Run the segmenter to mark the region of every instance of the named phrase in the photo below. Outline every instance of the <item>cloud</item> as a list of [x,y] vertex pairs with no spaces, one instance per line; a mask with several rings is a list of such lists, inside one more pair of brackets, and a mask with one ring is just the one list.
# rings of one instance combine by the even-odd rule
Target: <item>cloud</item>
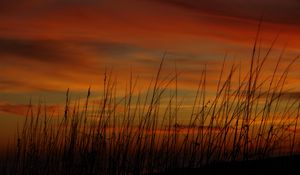
[[[26,116],[30,108],[32,108],[36,109],[39,107],[35,105],[32,106],[23,104],[9,104],[5,103],[7,104],[0,104],[0,112],[8,113],[22,116]],[[59,108],[59,106],[53,105],[48,105],[46,106],[41,106],[42,110],[46,110],[46,112],[51,113],[52,113],[58,110]]]
[[[0,89],[10,90],[12,86],[19,89],[52,90],[64,90],[69,87],[76,89],[85,89],[90,86],[100,85],[105,67],[113,67],[113,71],[118,74],[119,81],[125,81],[130,73],[130,67],[136,73],[141,74],[142,81],[146,83],[155,72],[163,53],[168,51],[167,65],[163,68],[174,72],[174,62],[177,62],[179,68],[184,74],[186,86],[190,84],[197,84],[201,70],[206,63],[211,77],[215,79],[214,72],[219,68],[218,64],[227,51],[243,58],[247,57],[251,50],[250,46],[254,39],[257,26],[257,21],[249,23],[247,19],[257,18],[257,12],[253,8],[265,4],[276,6],[283,4],[278,1],[266,3],[252,0],[247,1],[248,5],[236,0],[223,1],[219,0],[207,1],[192,1],[174,0],[158,1],[138,0],[119,1],[115,0],[109,1],[80,0],[72,1],[67,0],[59,1],[55,0],[43,1],[35,0],[18,3],[15,1],[1,1],[2,8],[12,8],[16,10],[0,11],[0,56],[1,62]],[[288,0],[286,4],[281,5],[283,9],[293,8],[297,2]],[[278,30],[272,27],[266,33],[267,37],[274,37]],[[298,35],[291,35],[293,40],[293,46],[298,48]],[[231,18],[236,16],[239,20]]]
[[[0,55],[4,59],[11,59],[10,56],[18,57],[18,59],[23,59],[42,62],[62,64],[74,64],[78,62],[82,66],[84,66],[84,61],[82,61],[85,55],[84,51],[89,51],[108,57],[120,56],[122,55],[124,56],[132,54],[136,52],[141,52],[145,50],[141,47],[135,46],[135,45],[123,42],[115,42],[96,40],[44,40],[30,39],[0,38]],[[85,60],[89,60],[91,58],[85,58]]]
[[122,59],[126,59],[127,56],[130,56],[140,52],[150,52],[151,49],[142,48],[144,47],[142,46],[138,46],[134,44],[128,43],[126,41],[114,42],[110,41],[92,40],[86,40],[88,41],[82,40],[84,41],[79,41],[80,44],[90,49],[90,51],[94,52],[103,56],[105,56],[111,58],[116,57]]
[[[140,64],[141,58],[137,55],[153,55],[153,50],[144,48],[136,45],[124,42],[114,42],[102,40],[47,40],[27,39],[5,38],[0,38],[0,51],[1,63],[0,67],[3,74],[0,75],[0,89],[3,91],[27,91],[34,90],[59,91],[71,88],[76,90],[88,88],[90,86],[97,87],[101,86],[103,73],[106,66],[111,67],[115,67],[114,73],[119,73],[121,80],[123,76],[129,75],[127,68],[131,67],[123,66],[129,63],[134,65],[136,63],[140,65],[142,69],[150,65]],[[155,69],[158,62],[152,62],[151,66],[155,65]],[[159,56],[153,60],[160,60]]]
[[280,0],[266,0],[262,1],[258,0],[249,0],[245,1],[237,0],[226,0],[228,1],[218,0],[203,1],[195,0],[158,0],[159,2],[164,3],[184,9],[190,11],[194,11],[202,13],[214,14],[216,15],[234,17],[254,20],[258,20],[262,16],[264,17],[264,21],[279,23],[300,24],[300,19],[298,18],[300,15],[299,6],[300,8],[300,2],[297,0],[288,0],[284,1]]
[[280,93],[275,93],[276,96],[280,96],[281,98],[288,99],[298,99],[296,100],[300,99],[300,91],[296,91],[294,92],[283,92],[279,94]]
[[21,59],[26,59],[38,61],[49,62],[64,62],[71,61],[72,58],[67,54],[63,46],[64,44],[61,42],[57,41],[35,40],[13,39],[2,39],[4,38],[0,39],[0,53],[2,57],[5,56],[10,56],[12,55],[17,57]]

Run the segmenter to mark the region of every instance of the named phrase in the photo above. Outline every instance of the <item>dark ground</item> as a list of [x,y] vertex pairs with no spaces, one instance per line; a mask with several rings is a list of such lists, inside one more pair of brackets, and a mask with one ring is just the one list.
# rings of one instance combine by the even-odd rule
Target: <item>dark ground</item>
[[262,160],[251,160],[247,161],[229,162],[221,162],[212,164],[208,166],[203,166],[202,168],[192,169],[183,169],[169,172],[164,174],[170,175],[177,174],[189,174],[193,175],[200,174],[241,174],[241,175],[245,174],[249,174],[253,175],[258,174],[274,174],[278,173],[283,174],[293,174],[297,175],[300,174],[300,155],[295,156],[289,156],[270,158]]

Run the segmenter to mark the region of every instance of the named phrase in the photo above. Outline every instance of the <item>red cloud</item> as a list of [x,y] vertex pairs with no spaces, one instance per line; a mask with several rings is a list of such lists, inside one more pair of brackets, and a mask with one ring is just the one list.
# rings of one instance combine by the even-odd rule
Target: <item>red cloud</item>
[[[22,116],[26,116],[28,112],[31,107],[35,109],[39,107],[37,105],[29,106],[31,105],[19,104],[0,104],[0,112],[3,112],[18,115]],[[59,109],[60,108],[56,105],[47,105],[46,107],[46,111],[49,112],[53,112]],[[44,107],[42,106],[41,107],[44,111]]]

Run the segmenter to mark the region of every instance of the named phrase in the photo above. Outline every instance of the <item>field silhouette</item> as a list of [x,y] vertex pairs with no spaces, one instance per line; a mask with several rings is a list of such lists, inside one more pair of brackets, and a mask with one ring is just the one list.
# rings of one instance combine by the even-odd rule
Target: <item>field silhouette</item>
[[[270,157],[285,156],[282,160],[297,154],[299,142],[297,136],[300,102],[296,99],[288,96],[289,92],[284,87],[291,67],[298,57],[293,58],[280,72],[283,55],[279,55],[274,65],[273,73],[266,77],[261,76],[276,39],[274,41],[265,55],[259,52],[257,46],[258,35],[247,67],[233,64],[228,66],[224,58],[214,97],[209,97],[207,93],[207,74],[205,68],[199,76],[200,81],[195,93],[193,106],[188,115],[188,121],[184,123],[180,114],[181,106],[181,101],[178,97],[178,74],[176,70],[173,76],[165,77],[161,75],[165,58],[160,63],[153,80],[144,93],[138,92],[136,86],[138,82],[131,74],[125,95],[121,98],[116,95],[118,90],[117,83],[109,72],[105,72],[105,77],[103,81],[103,93],[99,104],[90,104],[91,89],[88,90],[85,101],[72,100],[67,90],[64,113],[59,117],[55,117],[51,114],[47,113],[43,104],[39,104],[37,108],[30,106],[23,126],[18,128],[15,143],[9,146],[6,156],[1,159],[1,174],[22,174],[26,175],[41,174],[49,175],[54,174],[86,174],[90,175],[99,174],[147,174],[180,172],[185,173],[212,171],[214,169],[244,167],[243,162],[248,162],[247,166],[262,165],[266,168],[273,164]],[[230,67],[228,74],[223,70]],[[249,70],[244,74],[240,69]],[[176,87],[170,90],[171,83]]]

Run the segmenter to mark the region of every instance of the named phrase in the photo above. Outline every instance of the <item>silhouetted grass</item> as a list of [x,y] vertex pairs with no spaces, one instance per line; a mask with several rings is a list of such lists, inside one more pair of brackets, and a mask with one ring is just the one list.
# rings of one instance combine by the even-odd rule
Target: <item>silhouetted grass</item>
[[[144,93],[136,89],[138,79],[134,79],[131,73],[125,95],[121,99],[118,95],[117,82],[110,73],[105,72],[103,84],[103,93],[99,104],[90,103],[91,89],[88,90],[85,101],[71,100],[68,89],[66,96],[66,102],[63,116],[56,117],[46,112],[46,108],[41,102],[36,110],[30,106],[23,126],[18,129],[15,145],[10,145],[6,156],[1,163],[2,174],[22,174],[26,175],[39,174],[90,174],[150,174],[160,172],[170,172],[176,169],[191,169],[209,165],[216,162],[263,159],[273,156],[294,154],[298,147],[298,140],[296,136],[299,114],[300,103],[295,99],[286,99],[284,86],[291,66],[299,57],[294,58],[281,73],[279,69],[283,55],[280,55],[275,65],[273,74],[265,78],[261,75],[276,38],[267,52],[264,56],[257,49],[257,35],[247,73],[243,74],[241,65],[232,64],[229,72],[225,75],[226,59],[224,59],[214,98],[207,95],[207,74],[205,68],[199,76],[199,84],[197,88],[192,109],[184,116],[179,114],[182,103],[178,96],[178,73],[176,67],[175,74],[171,77],[162,77],[161,73],[165,57],[161,62],[155,76]],[[168,87],[172,84],[176,86],[171,92]],[[189,119],[185,121],[187,114]]]

